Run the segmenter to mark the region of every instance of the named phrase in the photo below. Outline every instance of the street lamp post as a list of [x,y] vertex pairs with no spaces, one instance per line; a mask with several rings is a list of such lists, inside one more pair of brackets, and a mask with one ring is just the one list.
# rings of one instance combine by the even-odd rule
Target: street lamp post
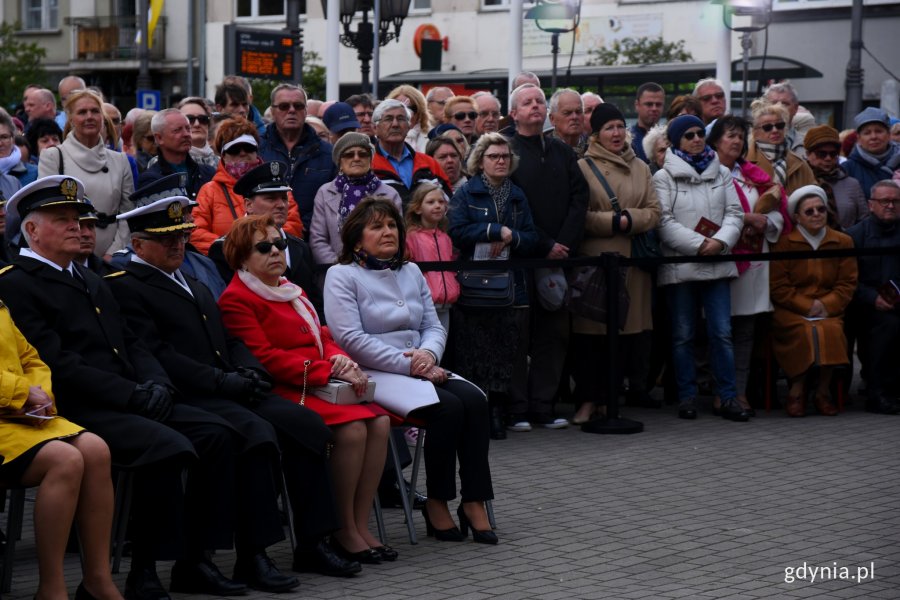
[[[552,69],[551,94],[557,90],[557,68],[559,49],[559,38],[561,34],[575,31],[580,23],[581,0],[536,0],[536,5],[525,13],[524,19],[534,20],[536,25],[540,30],[551,33]],[[555,22],[550,25],[542,24],[541,20]]]
[[[723,16],[723,23],[727,29],[741,33],[742,61],[743,68],[742,79],[741,113],[745,118],[747,114],[747,106],[750,50],[752,46],[751,33],[766,30],[771,22],[772,0],[714,0],[714,3],[720,3],[724,5]],[[733,27],[730,21],[729,12],[734,16],[754,17],[754,21],[751,25],[740,27]],[[764,74],[760,72],[760,80]]]
[[[361,66],[362,92],[370,91],[369,75],[371,62],[375,45],[375,25],[379,26],[378,45],[383,46],[393,40],[398,41],[402,24],[409,11],[411,0],[340,0],[340,20],[344,31],[339,38],[343,45],[357,50]],[[373,10],[375,1],[379,1],[379,23],[369,22],[369,11]],[[350,29],[354,16],[358,12],[362,12],[362,19],[355,32]],[[322,0],[323,10],[327,17],[327,0]]]

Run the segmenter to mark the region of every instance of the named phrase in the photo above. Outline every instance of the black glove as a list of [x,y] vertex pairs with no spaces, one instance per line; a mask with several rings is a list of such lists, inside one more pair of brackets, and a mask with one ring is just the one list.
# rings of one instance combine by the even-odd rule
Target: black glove
[[131,411],[143,416],[159,422],[165,421],[171,413],[173,406],[173,400],[169,390],[166,386],[148,381],[143,384],[137,385],[129,398],[128,406]]
[[257,393],[267,393],[271,391],[274,386],[268,373],[258,371],[254,369],[245,367],[237,367],[236,371],[245,377],[252,380],[257,388]]
[[271,389],[268,383],[261,380],[258,375],[256,380],[239,372],[221,372],[217,381],[217,391],[225,397],[242,403],[248,406],[256,406],[265,395],[263,386],[267,386]]

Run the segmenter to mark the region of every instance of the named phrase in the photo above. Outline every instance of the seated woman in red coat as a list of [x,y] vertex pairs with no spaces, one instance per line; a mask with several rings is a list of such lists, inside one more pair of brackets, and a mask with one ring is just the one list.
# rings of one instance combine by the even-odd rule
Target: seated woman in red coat
[[362,404],[340,405],[329,403],[314,396],[311,388],[325,384],[332,378],[352,383],[359,396],[366,391],[367,376],[335,343],[326,327],[321,326],[317,313],[301,288],[281,276],[286,268],[285,243],[270,216],[252,216],[236,220],[228,233],[223,249],[226,260],[236,274],[219,300],[224,323],[231,333],[239,337],[276,380],[275,393],[315,410],[334,431],[334,444],[331,459],[338,509],[343,528],[333,535],[335,547],[349,559],[371,564],[398,558],[396,551],[379,543],[368,530],[369,515],[385,460],[389,427],[388,417],[375,405]]

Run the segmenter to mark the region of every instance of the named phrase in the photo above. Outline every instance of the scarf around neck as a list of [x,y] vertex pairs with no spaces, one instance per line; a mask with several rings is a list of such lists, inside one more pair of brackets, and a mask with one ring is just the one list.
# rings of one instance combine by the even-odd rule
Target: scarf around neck
[[6,174],[21,162],[21,152],[19,148],[13,144],[10,155],[6,157],[0,158],[0,174]]
[[324,350],[321,338],[321,325],[317,314],[311,302],[304,296],[301,288],[283,277],[279,277],[279,285],[275,287],[267,285],[254,275],[248,271],[242,269],[237,271],[237,275],[246,286],[260,297],[271,302],[289,302],[295,311],[308,326],[315,339],[320,357],[324,359]]
[[756,145],[760,152],[772,163],[775,176],[781,185],[785,185],[787,173],[786,161],[787,149],[787,144],[784,142],[780,144],[774,144],[758,141],[757,140]]
[[824,227],[815,235],[806,230],[802,225],[798,225],[797,228],[800,233],[815,251],[821,244],[827,232],[827,227]]
[[263,159],[258,157],[255,161],[239,162],[228,164],[222,161],[223,169],[237,181],[248,172],[257,166],[263,163]]
[[877,155],[867,152],[857,143],[856,148],[857,154],[867,163],[872,166],[877,168],[885,174],[886,178],[891,178],[894,170],[900,169],[900,145],[894,142],[890,142],[886,151]]
[[389,259],[380,259],[371,255],[363,249],[360,248],[353,251],[353,257],[355,262],[365,269],[374,270],[395,270],[399,269],[402,263],[401,259],[396,256]]
[[492,199],[496,206],[498,222],[502,223],[508,202],[511,188],[510,181],[508,177],[504,179],[502,183],[498,186],[493,186],[486,175],[482,171],[481,178],[483,183],[487,189]]
[[717,156],[714,150],[707,144],[699,154],[691,155],[677,148],[672,148],[673,153],[690,165],[701,175]]
[[362,199],[375,193],[381,183],[375,174],[371,170],[363,176],[359,178],[350,178],[340,172],[334,181],[335,187],[341,196],[338,214],[339,227],[343,225],[349,215]]

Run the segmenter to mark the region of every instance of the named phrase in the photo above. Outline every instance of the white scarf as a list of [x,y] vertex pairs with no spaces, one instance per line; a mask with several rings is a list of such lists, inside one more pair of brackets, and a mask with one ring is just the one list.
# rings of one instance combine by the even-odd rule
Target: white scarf
[[21,161],[21,151],[14,143],[13,139],[13,145],[10,155],[6,157],[0,158],[0,174],[6,174],[13,168],[17,166]]
[[802,235],[814,250],[817,250],[824,239],[827,231],[827,227],[824,227],[815,235],[807,231],[802,225],[798,225],[797,228]]
[[265,300],[276,302],[289,302],[300,317],[306,322],[315,338],[320,357],[324,359],[324,350],[321,338],[321,325],[314,307],[308,299],[303,297],[301,288],[283,277],[279,277],[279,285],[275,287],[267,285],[248,271],[241,269],[237,273],[243,283],[252,291]]

